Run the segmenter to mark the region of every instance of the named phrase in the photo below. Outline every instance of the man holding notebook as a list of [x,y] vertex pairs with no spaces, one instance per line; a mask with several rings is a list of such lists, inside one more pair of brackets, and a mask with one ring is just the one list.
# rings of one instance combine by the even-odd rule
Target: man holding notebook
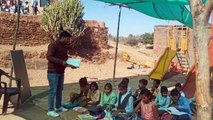
[[[63,108],[61,104],[62,98],[62,93],[64,81],[64,72],[66,67],[69,66],[72,68],[77,68],[71,65],[68,65],[66,61],[67,61],[68,57],[67,52],[67,47],[69,43],[69,40],[71,36],[68,32],[64,31],[60,33],[60,35],[58,40],[55,41],[49,44],[47,53],[48,67],[47,76],[49,83],[48,103],[48,110],[47,115],[51,117],[57,117],[59,116],[58,112],[64,112],[68,111],[67,109]],[[56,96],[55,109],[54,106],[54,100]]]

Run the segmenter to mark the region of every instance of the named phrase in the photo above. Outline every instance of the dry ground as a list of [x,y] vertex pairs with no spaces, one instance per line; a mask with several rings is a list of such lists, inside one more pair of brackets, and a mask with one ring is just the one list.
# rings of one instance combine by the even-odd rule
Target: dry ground
[[[9,108],[9,114],[5,116],[0,115],[0,120],[17,120],[30,119],[34,120],[43,119],[51,119],[46,116],[47,106],[47,98],[48,82],[46,78],[47,74],[46,70],[36,70],[28,69],[28,75],[31,88],[32,86],[33,95],[33,99],[28,102],[22,106],[22,109],[15,113],[13,113],[13,108]],[[67,94],[71,91],[79,91],[78,85],[72,83],[76,83],[80,78],[85,76],[89,77],[89,81],[99,81],[100,88],[102,88],[105,82],[112,81],[114,60],[110,59],[103,64],[82,63],[80,68],[76,69],[67,68],[65,72],[65,85],[64,94],[64,98],[65,102],[68,99]],[[148,61],[153,63],[154,60],[153,51],[145,48],[144,46],[137,48],[130,47],[125,45],[119,44],[119,48],[117,65],[116,70],[116,78],[130,77],[131,81],[130,80],[130,85],[134,90],[137,88],[138,80],[144,77],[147,78],[147,74],[153,69],[154,63],[151,68],[144,68],[140,69],[136,68],[130,70],[126,68],[132,64],[122,60],[122,53],[127,52],[131,57],[131,58],[144,63]],[[43,46],[35,47],[29,47],[17,46],[17,49],[29,50],[46,51],[47,45]],[[178,80],[184,81],[185,78],[182,76],[171,78],[176,80],[174,81],[168,81],[163,83],[169,86],[173,86],[175,82],[180,81]],[[115,43],[109,40],[110,49],[103,51],[109,51],[110,54],[114,55],[115,49],[114,51]],[[9,46],[4,46],[0,45],[0,50],[9,50],[13,47]],[[73,120],[75,119],[70,119],[70,115],[76,115],[72,112],[69,111],[68,118],[64,116],[58,119],[68,119]],[[19,117],[24,114],[29,114],[29,117]],[[4,68],[5,71],[9,72],[11,69]],[[115,83],[116,86],[120,80],[119,78]],[[2,103],[0,103],[0,109],[2,107]],[[100,81],[105,80],[104,83]],[[132,78],[131,76],[137,76]],[[149,87],[151,84],[149,82]]]
[[[127,52],[131,57],[131,58],[144,63],[148,61],[152,62],[153,64],[153,54],[152,50],[146,49],[145,49],[144,45],[139,48],[135,48],[120,44],[119,45],[118,58],[116,70],[116,77],[122,77],[140,75],[145,75],[149,73],[152,69],[153,68],[131,69],[133,70],[126,69],[132,64],[130,63],[122,60],[122,54],[123,52]],[[113,74],[114,61],[113,59],[109,59],[103,64],[95,64],[82,62],[81,67],[77,69],[66,68],[65,75],[65,83],[72,83],[77,82],[80,78],[85,76],[95,80],[99,79],[100,80],[111,78],[112,78]],[[36,70],[28,69],[28,75],[31,87],[32,86],[44,86],[48,85],[48,82],[46,77],[47,75],[47,70]],[[42,45],[44,46],[31,47],[27,47],[19,46],[18,45],[16,49],[23,49],[23,51],[27,50],[28,51],[35,51],[39,52],[46,51],[47,49],[47,45]],[[115,43],[111,41],[109,41],[110,49],[105,49],[102,51],[109,51],[110,55],[114,55],[115,51],[114,47]],[[0,45],[0,51],[11,50],[12,46]],[[10,71],[10,69],[6,68],[3,69],[8,72]]]
[[[112,78],[113,74],[114,59],[108,59],[105,63],[101,64],[95,64],[82,62],[81,67],[77,69],[66,68],[65,73],[65,84],[75,83],[80,79],[78,78],[85,77],[83,76],[89,77],[89,81],[95,81],[104,80]],[[118,54],[118,58],[116,72],[116,78],[126,77],[131,76],[147,75],[152,69],[153,68],[144,68],[140,69],[136,68],[130,70],[126,68],[132,64],[130,63],[122,60],[122,52],[126,52],[130,55],[132,59],[134,59],[139,62],[144,62],[144,63],[148,61],[153,62],[153,54],[152,50],[147,49],[146,50],[144,46],[137,48],[130,47],[125,45],[119,44]],[[30,85],[32,88],[38,86],[48,86],[47,75],[47,70],[37,70],[27,69]],[[39,52],[46,51],[47,49],[47,45],[42,45],[44,46],[30,47],[17,46],[16,50],[17,49],[21,49],[29,51],[35,51],[35,50]],[[9,108],[8,113],[11,113],[5,116],[1,115],[0,114],[0,119],[14,120],[15,119],[19,120],[25,119],[12,113],[13,112],[13,108]],[[109,51],[110,54],[114,56],[115,50],[115,43],[111,41],[109,41],[110,48],[102,51]],[[0,45],[0,51],[11,50],[12,46],[2,45]],[[132,85],[132,88],[137,88],[137,82],[134,82],[134,85]],[[8,68],[1,68],[8,72],[11,70]],[[76,86],[72,87],[74,90],[79,89]],[[2,107],[2,101],[1,99],[0,108],[3,108]],[[48,89],[47,87],[44,88]],[[1,113],[1,109],[0,110]]]

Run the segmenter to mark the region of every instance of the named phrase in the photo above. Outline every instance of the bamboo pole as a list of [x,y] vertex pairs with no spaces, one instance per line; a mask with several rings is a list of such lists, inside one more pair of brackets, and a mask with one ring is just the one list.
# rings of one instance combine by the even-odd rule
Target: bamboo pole
[[[13,46],[12,50],[15,50],[16,49],[17,35],[19,30],[20,16],[20,0],[18,0],[18,3],[17,14],[16,27],[15,32],[13,38]],[[13,75],[13,65],[11,65],[11,73],[10,73],[12,77]],[[12,82],[10,79],[9,86],[11,87],[12,86]]]
[[118,23],[117,28],[117,38],[116,42],[115,55],[114,63],[113,74],[113,87],[115,84],[115,74],[116,70],[117,56],[118,49],[119,37],[119,33],[120,25],[121,11],[121,4],[119,7]]

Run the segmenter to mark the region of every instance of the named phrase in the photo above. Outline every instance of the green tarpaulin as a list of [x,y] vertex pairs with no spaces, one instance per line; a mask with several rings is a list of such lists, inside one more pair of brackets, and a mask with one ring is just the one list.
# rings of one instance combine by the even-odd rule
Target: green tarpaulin
[[111,3],[119,3],[126,4],[130,4],[135,3],[133,4],[137,3],[148,2],[163,3],[167,3],[165,4],[169,3],[176,4],[185,5],[189,4],[189,1],[187,0],[97,0],[100,1]]
[[184,24],[185,25],[190,26],[188,27],[192,28],[192,17],[190,13],[187,8],[183,5],[168,4],[160,3],[153,3],[148,2],[144,3],[140,3],[127,5],[130,7],[138,11],[150,16],[157,18],[168,20],[176,20]]
[[[192,28],[192,16],[190,12],[186,7],[187,6],[184,6],[189,4],[189,0],[97,0],[95,1],[100,1],[108,3],[124,4],[125,5],[140,12],[153,17],[161,19],[170,20],[176,20],[185,25],[191,28]],[[204,3],[207,0],[203,0]]]

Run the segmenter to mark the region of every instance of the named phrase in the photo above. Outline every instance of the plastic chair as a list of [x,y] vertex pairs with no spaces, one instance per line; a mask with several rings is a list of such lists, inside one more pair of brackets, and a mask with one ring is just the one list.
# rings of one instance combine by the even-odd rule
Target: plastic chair
[[[0,70],[0,100],[2,96],[4,93],[4,97],[3,104],[2,114],[6,114],[7,112],[8,103],[10,99],[10,97],[14,95],[18,95],[17,101],[16,108],[19,108],[21,93],[21,80],[19,79],[8,75],[8,73],[7,73],[1,69]],[[6,82],[2,82],[1,79],[1,78],[3,75],[7,77],[9,81],[10,80],[15,81],[17,86],[18,87],[11,87],[7,86],[7,83]]]

